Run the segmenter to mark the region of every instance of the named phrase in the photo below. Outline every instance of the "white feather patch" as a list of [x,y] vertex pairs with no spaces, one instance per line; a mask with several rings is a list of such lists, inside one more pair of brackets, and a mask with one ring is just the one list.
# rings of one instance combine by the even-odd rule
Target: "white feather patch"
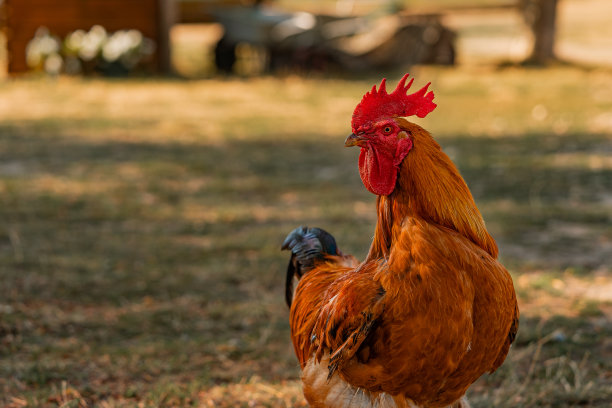
[[[398,407],[392,396],[386,393],[372,393],[367,390],[352,386],[343,380],[336,374],[328,381],[327,377],[329,373],[328,367],[329,361],[329,355],[325,355],[319,363],[312,357],[303,369],[302,379],[305,385],[310,389],[316,391],[316,395],[311,395],[307,397],[317,398],[308,402],[314,405],[330,408],[398,408]],[[408,400],[406,400],[405,408],[420,408]]]

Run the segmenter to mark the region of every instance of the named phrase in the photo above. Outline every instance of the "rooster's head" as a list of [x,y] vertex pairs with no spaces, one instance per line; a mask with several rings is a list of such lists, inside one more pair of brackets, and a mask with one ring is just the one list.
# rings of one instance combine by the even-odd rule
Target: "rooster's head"
[[415,115],[422,119],[437,106],[433,103],[434,93],[428,90],[429,84],[413,94],[406,94],[413,82],[413,78],[406,85],[407,73],[400,81],[394,91],[389,94],[386,90],[386,79],[383,79],[377,90],[375,85],[370,92],[366,93],[355,109],[352,118],[352,134],[346,139],[345,146],[360,146],[359,168],[361,179],[368,190],[377,195],[390,195],[395,188],[397,176],[400,165],[413,146],[413,141],[409,132],[401,126],[397,118]]

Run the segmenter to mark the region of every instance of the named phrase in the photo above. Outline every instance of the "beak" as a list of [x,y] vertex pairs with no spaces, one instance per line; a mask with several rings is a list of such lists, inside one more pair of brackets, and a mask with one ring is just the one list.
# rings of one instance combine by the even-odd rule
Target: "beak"
[[346,138],[345,143],[345,147],[349,147],[356,146],[364,147],[366,145],[367,139],[366,137],[356,135],[352,133]]

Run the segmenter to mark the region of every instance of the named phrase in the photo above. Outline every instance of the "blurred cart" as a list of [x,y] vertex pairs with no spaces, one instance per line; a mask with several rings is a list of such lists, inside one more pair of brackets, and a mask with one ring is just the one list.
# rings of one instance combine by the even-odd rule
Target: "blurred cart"
[[440,16],[435,14],[411,15],[403,13],[379,14],[355,17],[343,17],[302,12],[285,12],[258,4],[250,6],[233,5],[210,10],[212,18],[223,26],[224,34],[215,47],[215,62],[219,70],[231,72],[236,60],[236,47],[240,44],[248,44],[265,50],[265,71],[273,71],[287,69],[318,70],[338,69],[352,71],[359,71],[417,64],[437,64],[452,65],[455,61],[454,32],[442,25]]

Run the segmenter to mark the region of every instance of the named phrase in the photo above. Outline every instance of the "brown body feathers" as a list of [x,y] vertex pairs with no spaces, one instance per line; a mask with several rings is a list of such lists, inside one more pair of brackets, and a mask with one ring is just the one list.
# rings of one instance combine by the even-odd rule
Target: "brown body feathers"
[[427,407],[468,406],[462,398],[470,385],[484,373],[494,371],[504,360],[518,328],[518,307],[511,277],[497,260],[498,248],[488,232],[468,188],[454,165],[426,130],[408,121],[396,118],[395,122],[415,145],[401,164],[395,189],[391,194],[379,196],[377,203],[378,218],[372,243],[366,259],[361,263],[339,253],[316,260],[312,268],[303,274],[296,288],[290,313],[292,341],[303,371],[304,393],[312,407],[362,406],[367,407]]

